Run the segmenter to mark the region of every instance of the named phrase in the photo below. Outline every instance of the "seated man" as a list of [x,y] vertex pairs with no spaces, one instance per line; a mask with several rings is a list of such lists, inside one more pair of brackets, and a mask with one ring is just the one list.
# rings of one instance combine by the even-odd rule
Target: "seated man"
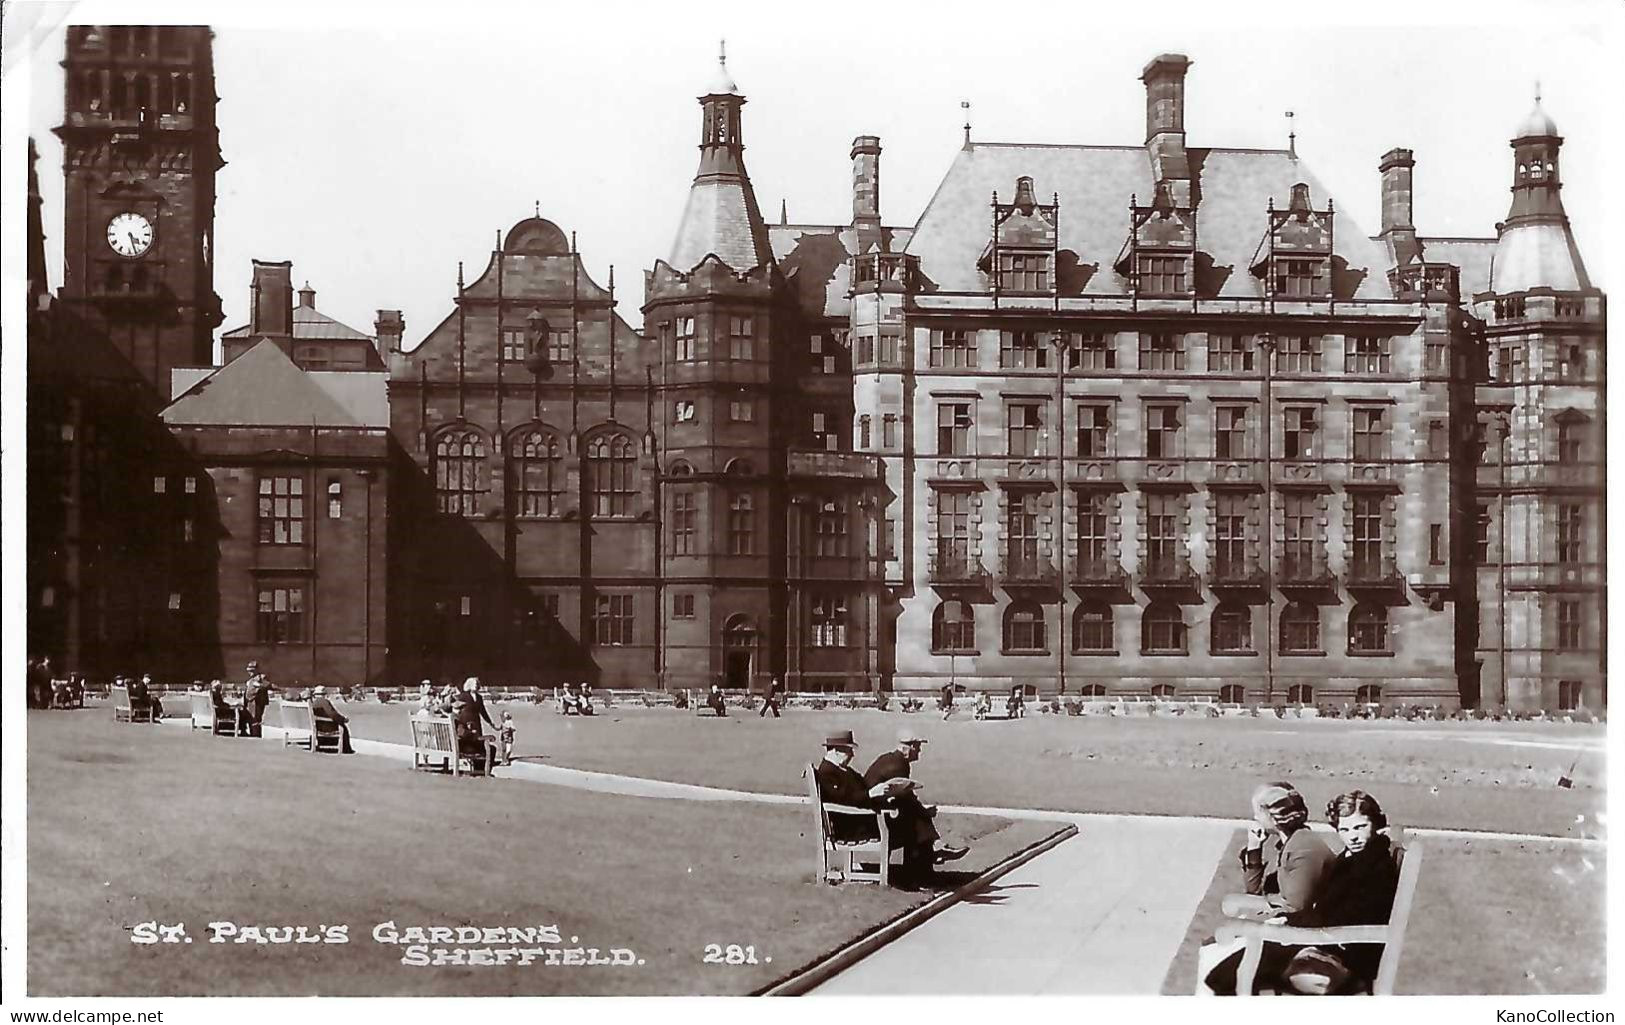
[[[928,877],[935,865],[959,859],[968,854],[968,848],[947,845],[936,847],[939,836],[933,822],[937,807],[921,803],[913,788],[892,787],[890,796],[878,798],[882,805],[896,809],[897,813],[892,835],[894,847],[904,847],[904,869],[919,880]],[[893,781],[911,780],[911,764],[919,758],[925,739],[910,727],[904,726],[898,731],[898,748],[879,755],[864,775],[864,781],[871,793],[886,792],[880,788]]]
[[1019,684],[1012,688],[1011,694],[1007,702],[1007,712],[1011,718],[1019,718],[1025,715],[1025,699],[1024,690]]
[[214,732],[220,732],[222,726],[229,728],[230,735],[246,736],[248,724],[243,716],[243,709],[229,701],[224,692],[222,680],[214,679],[209,686],[210,699],[216,727]]
[[592,702],[592,689],[589,681],[581,681],[578,700],[580,714],[589,716],[594,714],[594,708]]
[[566,715],[574,715],[581,714],[581,699],[577,691],[577,683],[566,683],[560,694],[560,705],[562,713]]
[[[340,754],[354,754],[347,724],[347,718],[335,708],[326,696],[326,687],[317,685],[313,690],[310,702],[316,734],[330,734],[336,731],[340,738]],[[316,743],[316,738],[312,738],[313,747]]]
[[706,698],[706,704],[714,710],[719,717],[727,717],[725,697],[719,684],[713,683],[709,693]]
[[150,712],[152,722],[156,722],[162,718],[163,712],[161,701],[158,697],[150,693],[152,678],[149,672],[137,680],[131,680],[128,685],[128,692],[132,713],[145,709]]

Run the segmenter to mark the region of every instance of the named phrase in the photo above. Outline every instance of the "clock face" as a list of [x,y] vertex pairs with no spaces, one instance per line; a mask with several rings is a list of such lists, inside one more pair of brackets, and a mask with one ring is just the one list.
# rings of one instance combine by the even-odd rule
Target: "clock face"
[[150,249],[154,235],[153,224],[144,216],[135,212],[124,212],[116,215],[110,220],[107,230],[107,242],[118,255],[128,258],[140,257]]

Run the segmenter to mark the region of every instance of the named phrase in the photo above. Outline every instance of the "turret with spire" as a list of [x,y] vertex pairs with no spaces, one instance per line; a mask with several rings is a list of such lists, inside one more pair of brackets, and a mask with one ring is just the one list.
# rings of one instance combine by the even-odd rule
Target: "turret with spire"
[[1517,128],[1510,144],[1514,152],[1513,197],[1507,220],[1499,227],[1491,284],[1492,292],[1504,294],[1544,288],[1566,291],[1586,290],[1591,287],[1561,200],[1560,149],[1563,141],[1554,121],[1543,108],[1537,86],[1534,106]]
[[712,253],[734,270],[741,273],[772,262],[768,233],[743,162],[742,107],[746,101],[726,67],[726,51],[723,43],[711,86],[699,99],[703,113],[700,163],[679,225],[669,261],[674,270],[689,271]]

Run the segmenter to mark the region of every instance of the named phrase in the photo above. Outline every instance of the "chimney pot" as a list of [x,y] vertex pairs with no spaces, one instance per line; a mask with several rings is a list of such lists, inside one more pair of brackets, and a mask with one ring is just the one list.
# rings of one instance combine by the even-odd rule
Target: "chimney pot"
[[880,225],[880,177],[879,163],[882,150],[879,137],[870,135],[860,135],[854,139],[850,154],[852,164],[853,186],[852,198],[853,208],[853,225],[878,229]]

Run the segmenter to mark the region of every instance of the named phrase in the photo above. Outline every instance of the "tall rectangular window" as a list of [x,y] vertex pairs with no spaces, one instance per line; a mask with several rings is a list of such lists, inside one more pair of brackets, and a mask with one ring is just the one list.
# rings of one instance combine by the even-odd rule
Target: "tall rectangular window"
[[521,362],[529,355],[525,329],[505,329],[501,332],[500,351],[500,357],[503,362]]
[[1388,458],[1388,437],[1386,423],[1386,411],[1380,407],[1357,407],[1352,410],[1352,459],[1357,462],[1373,462]]
[[1582,561],[1584,546],[1584,508],[1580,503],[1564,502],[1558,505],[1557,516],[1557,561],[1562,564],[1574,564]]
[[1304,460],[1317,458],[1319,453],[1318,418],[1315,407],[1286,407],[1283,412],[1283,458],[1293,460]]
[[858,334],[855,340],[854,364],[864,365],[873,363],[875,354],[874,336],[865,332]]
[[845,504],[838,500],[824,500],[819,503],[815,524],[815,556],[840,558],[848,556],[848,525]]
[[1352,521],[1351,562],[1356,575],[1363,580],[1379,579],[1384,570],[1384,553],[1383,542],[1386,501],[1384,496],[1377,494],[1352,494],[1350,498],[1352,505]]
[[1108,458],[1110,453],[1110,406],[1103,404],[1083,404],[1077,408],[1077,438],[1076,453],[1078,458],[1093,459]]
[[1047,254],[1000,252],[998,282],[1000,291],[1023,292],[1045,292],[1049,290],[1048,264],[1050,259]]
[[1089,572],[1088,567],[1093,567],[1102,572],[1110,555],[1109,538],[1111,496],[1106,492],[1098,490],[1085,490],[1077,493],[1077,519],[1078,557],[1081,572]]
[[1345,373],[1369,374],[1388,373],[1391,365],[1391,337],[1384,335],[1364,335],[1352,334],[1345,337]]
[[732,555],[754,555],[754,506],[752,496],[746,492],[733,495],[730,501],[728,522],[729,550]]
[[1291,298],[1311,298],[1325,295],[1328,291],[1326,273],[1326,260],[1318,258],[1275,257],[1274,262],[1275,294]]
[[261,586],[257,590],[256,642],[264,644],[301,643],[305,633],[304,618],[303,587]]
[[964,490],[938,490],[934,492],[935,504],[935,554],[942,571],[967,568],[972,554],[972,540],[970,522],[972,495]]
[[897,427],[898,419],[896,414],[886,413],[882,418],[881,444],[884,449],[891,450],[897,446]]
[[567,366],[573,364],[573,336],[570,330],[550,331],[547,343],[549,362],[555,366]]
[[259,544],[298,545],[303,543],[304,504],[303,479],[297,476],[273,476],[258,478],[258,524]]
[[696,546],[697,528],[697,497],[692,491],[678,490],[673,492],[672,521],[672,554],[681,555],[694,554],[697,550]]
[[1048,367],[1048,351],[1045,346],[1040,332],[1027,330],[1001,331],[1001,367],[1023,369],[1039,369]]
[[1069,351],[1068,369],[1090,371],[1100,371],[1116,369],[1115,335],[1091,332],[1073,335]]
[[1430,373],[1447,373],[1449,369],[1449,351],[1447,338],[1429,333],[1424,344],[1424,370]]
[[877,362],[883,365],[894,366],[899,362],[899,337],[883,329],[877,341]]
[[680,316],[675,319],[674,348],[674,359],[679,362],[693,361],[698,359],[698,349],[696,341],[695,318],[691,316]]
[[1138,289],[1141,293],[1153,295],[1179,295],[1188,292],[1188,259],[1182,256],[1140,254],[1138,262]]
[[1557,603],[1557,640],[1559,651],[1577,651],[1584,649],[1584,637],[1581,601],[1572,599],[1560,599]]
[[1146,332],[1140,334],[1140,369],[1158,371],[1176,371],[1184,369],[1184,336],[1178,333],[1164,332]]
[[1144,491],[1146,516],[1145,529],[1147,567],[1154,573],[1167,576],[1179,566],[1183,552],[1183,531],[1184,509],[1183,496],[1177,493],[1162,491]]
[[333,519],[342,519],[342,483],[337,480],[330,480],[327,485],[328,505],[328,518]]
[[1012,456],[1032,457],[1042,454],[1043,407],[1036,403],[1011,403],[1007,408],[1007,453]]
[[858,432],[857,447],[861,450],[871,449],[872,437],[871,427],[872,423],[872,417],[866,414],[858,417]]
[[1248,522],[1252,498],[1248,494],[1225,490],[1211,493],[1215,506],[1215,570],[1220,577],[1231,580],[1248,568]]
[[633,643],[633,594],[599,594],[596,599],[594,618],[595,643],[604,646],[624,646]]
[[1522,342],[1510,342],[1502,345],[1496,350],[1496,363],[1494,379],[1502,383],[1519,382],[1525,380],[1523,350]]
[[1320,337],[1311,335],[1283,335],[1278,337],[1276,348],[1276,369],[1279,374],[1302,374],[1319,373],[1321,369]]
[[1558,363],[1558,375],[1561,381],[1578,381],[1586,377],[1586,363],[1584,351],[1579,344],[1571,343],[1561,344],[1561,351]]
[[729,418],[731,422],[752,422],[754,418],[754,402],[749,399],[736,399],[729,402]]
[[1557,425],[1557,460],[1560,465],[1577,465],[1581,462],[1583,447],[1583,425],[1575,420],[1560,420]]
[[814,411],[811,415],[811,443],[813,448],[833,451],[838,448],[838,433],[834,427],[834,418],[822,411]]
[[674,593],[673,598],[673,619],[691,620],[695,618],[695,597],[693,593]]
[[970,402],[951,402],[938,404],[938,423],[937,452],[941,455],[972,455],[972,440],[973,422]]
[[966,329],[932,329],[931,337],[930,366],[934,368],[955,369],[966,369],[977,367],[974,333]]
[[1176,405],[1148,405],[1146,409],[1145,454],[1149,459],[1163,459],[1178,458],[1180,454],[1180,407]]
[[1474,540],[1474,559],[1480,565],[1488,563],[1490,559],[1492,518],[1490,508],[1487,503],[1479,503],[1476,508]]
[[1216,459],[1244,459],[1249,457],[1248,436],[1248,409],[1245,405],[1217,406],[1215,412],[1214,455]]
[[1019,491],[1008,494],[1008,518],[1006,534],[1009,569],[1020,572],[1030,572],[1037,567],[1039,556],[1039,536],[1040,502],[1039,495],[1030,491]]
[[1209,369],[1218,372],[1250,372],[1254,371],[1255,350],[1254,339],[1247,335],[1215,334],[1209,336]]
[[754,359],[754,319],[750,316],[731,315],[727,318],[729,333],[729,359],[739,361],[746,361]]
[[1319,540],[1319,506],[1317,497],[1311,493],[1286,490],[1283,494],[1283,578],[1293,581],[1313,580],[1321,562]]

